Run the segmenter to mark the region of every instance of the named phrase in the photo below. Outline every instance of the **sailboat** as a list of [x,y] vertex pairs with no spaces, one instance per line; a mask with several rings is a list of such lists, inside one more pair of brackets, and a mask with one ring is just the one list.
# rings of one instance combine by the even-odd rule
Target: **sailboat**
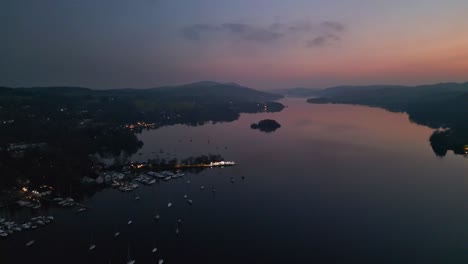
[[93,251],[96,247],[96,246],[93,242],[93,237],[92,235],[91,242],[91,243],[89,247],[89,251]]
[[128,246],[128,259],[127,264],[134,264],[136,261],[130,258],[130,246]]

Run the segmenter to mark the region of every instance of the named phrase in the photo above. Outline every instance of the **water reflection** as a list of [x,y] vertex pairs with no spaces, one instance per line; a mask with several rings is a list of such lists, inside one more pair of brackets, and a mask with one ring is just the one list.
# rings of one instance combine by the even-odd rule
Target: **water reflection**
[[468,130],[460,129],[442,129],[434,131],[430,138],[430,142],[433,150],[436,155],[442,157],[446,156],[448,150],[453,151],[454,154],[467,156],[468,152]]
[[[55,223],[46,229],[20,234],[10,240],[0,240],[0,256],[5,263],[51,262],[62,263],[125,263],[129,255],[139,263],[156,262],[161,255],[167,263],[203,262],[208,263],[462,263],[468,260],[466,250],[468,213],[467,178],[468,163],[458,156],[448,154],[444,160],[435,157],[427,140],[434,131],[430,128],[409,122],[408,115],[388,112],[381,109],[343,105],[312,105],[296,100],[285,100],[286,110],[275,113],[243,114],[236,122],[212,123],[195,127],[183,125],[168,126],[154,130],[143,130],[136,139],[145,143],[135,154],[128,156],[131,161],[144,161],[156,157],[188,157],[217,152],[228,160],[234,160],[239,164],[231,168],[204,170],[197,174],[187,173],[184,178],[142,187],[132,193],[123,193],[113,189],[102,189],[82,202],[91,209],[82,214],[52,206],[40,210],[55,216]],[[250,129],[249,125],[263,119],[273,119],[282,124],[282,128],[268,135]],[[18,254],[28,240],[28,235],[33,236],[37,244],[27,249],[28,254]],[[92,242],[97,248],[91,253],[88,249]],[[159,248],[157,257],[151,252],[154,247]],[[178,219],[183,220],[177,237]],[[192,207],[188,203],[185,194],[193,200]],[[17,212],[15,217],[33,212]],[[117,230],[121,236],[113,238]],[[161,219],[155,221],[157,213]]]

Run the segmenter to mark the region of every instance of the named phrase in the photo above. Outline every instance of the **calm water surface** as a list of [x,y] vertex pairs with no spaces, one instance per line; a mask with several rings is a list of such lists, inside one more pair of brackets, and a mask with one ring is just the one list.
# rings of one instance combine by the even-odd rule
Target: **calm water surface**
[[[207,153],[221,154],[227,160],[235,160],[239,165],[230,168],[206,170],[198,174],[186,174],[184,178],[140,188],[130,194],[111,189],[106,189],[83,201],[91,210],[77,216],[76,209],[49,208],[41,213],[55,215],[56,221],[45,228],[17,234],[11,238],[0,241],[0,263],[126,263],[129,254],[138,263],[156,263],[157,258],[163,258],[166,263],[468,263],[468,160],[461,156],[449,155],[442,159],[435,156],[427,140],[433,130],[410,122],[405,114],[391,113],[375,108],[344,105],[313,105],[297,99],[287,99],[282,102],[288,106],[281,113],[244,114],[236,122],[212,124],[197,127],[175,126],[144,132],[139,137],[146,143],[139,154],[131,158],[142,161],[157,155],[180,158]],[[250,124],[266,118],[275,119],[283,126],[275,132],[267,134],[249,128]],[[192,208],[184,201],[184,193],[194,199]],[[182,219],[179,237],[175,233],[177,219]],[[31,214],[27,211],[11,217],[20,219]],[[27,249],[25,243],[33,238],[37,242]],[[153,217],[157,212],[162,216],[157,224]],[[88,249],[91,242],[97,245],[92,253]],[[121,236],[114,240],[113,233],[120,230]],[[155,245],[158,249],[156,256],[150,252]],[[169,201],[174,205],[170,208],[166,208]],[[129,219],[133,224],[127,225]]]

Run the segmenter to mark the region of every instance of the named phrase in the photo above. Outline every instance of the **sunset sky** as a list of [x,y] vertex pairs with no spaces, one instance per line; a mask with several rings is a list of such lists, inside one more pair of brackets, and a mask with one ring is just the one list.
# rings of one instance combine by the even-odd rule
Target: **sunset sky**
[[259,89],[302,87],[324,87],[347,84],[361,85],[370,84],[418,84],[468,81],[468,0],[355,0],[331,0],[327,1],[307,0],[238,0],[234,1],[214,0],[9,0],[0,2],[0,86],[42,86],[55,85],[82,86],[94,88],[147,87],[178,84],[204,80],[232,82]]

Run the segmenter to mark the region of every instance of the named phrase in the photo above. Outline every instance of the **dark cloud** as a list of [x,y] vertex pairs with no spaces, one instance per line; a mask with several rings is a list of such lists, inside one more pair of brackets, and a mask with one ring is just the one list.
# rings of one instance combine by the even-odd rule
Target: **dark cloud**
[[245,39],[260,42],[270,42],[275,41],[283,36],[283,34],[281,33],[276,32],[264,29],[258,29],[251,32],[247,35],[246,34]]
[[307,41],[306,44],[307,47],[319,47],[331,45],[340,41],[341,39],[340,35],[345,31],[345,27],[342,23],[338,22],[330,21],[325,21],[319,24],[319,34],[315,36],[310,40]]
[[339,41],[340,39],[340,37],[336,35],[332,34],[329,34],[325,35],[321,35],[314,38],[313,39],[306,42],[306,46],[309,47],[319,47],[329,45]]
[[288,29],[289,31],[294,32],[309,32],[313,30],[314,30],[314,25],[310,24],[312,23],[305,22],[301,22],[299,23],[295,23],[289,26]]
[[268,27],[269,29],[274,31],[281,30],[285,25],[282,23],[277,22],[270,24]]
[[244,34],[253,30],[253,29],[250,25],[239,23],[226,23],[222,25],[222,28],[232,33],[237,34]]
[[321,23],[321,26],[326,30],[337,32],[342,32],[345,30],[345,26],[342,23],[338,22],[330,21],[326,21]]
[[219,26],[215,25],[201,24],[196,24],[191,26],[185,27],[182,31],[183,36],[187,39],[192,40],[200,40],[202,35],[202,34],[212,32],[224,33],[230,36],[235,36],[240,38],[246,40],[257,42],[269,42],[274,41],[280,38],[283,34],[277,30],[273,28],[269,27],[256,27],[248,24],[240,23],[224,23]]
[[214,34],[218,35],[223,34],[223,37],[232,37],[258,43],[272,43],[282,39],[292,38],[297,39],[303,39],[306,43],[307,47],[315,47],[324,46],[338,41],[342,38],[340,36],[345,31],[345,27],[341,22],[328,21],[324,21],[320,23],[312,23],[305,21],[296,23],[282,23],[276,22],[266,26],[260,26],[243,23],[224,23],[219,25],[201,24],[196,24],[182,28],[182,34],[184,38],[193,41],[197,41],[201,40],[203,35]]
[[219,30],[219,28],[206,24],[196,24],[191,26],[183,28],[182,31],[183,36],[188,39],[193,40],[199,40],[201,36],[200,35],[204,32],[215,31]]

